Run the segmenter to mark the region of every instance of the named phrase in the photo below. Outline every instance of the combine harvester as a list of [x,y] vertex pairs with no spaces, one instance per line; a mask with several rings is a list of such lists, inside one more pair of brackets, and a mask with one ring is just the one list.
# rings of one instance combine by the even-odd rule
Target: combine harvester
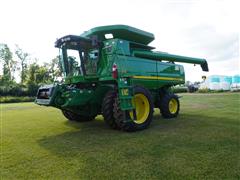
[[48,106],[52,106],[61,110],[63,114],[68,120],[81,122],[93,120],[98,115],[102,114],[106,123],[112,128],[127,131],[135,131],[144,129],[148,127],[152,121],[154,108],[159,108],[164,118],[172,118],[178,115],[180,106],[178,96],[168,91],[172,86],[185,83],[185,77],[183,65],[174,64],[178,62],[197,64],[201,65],[203,71],[208,71],[208,65],[206,59],[194,58],[153,51],[154,47],[147,45],[154,40],[154,34],[125,25],[114,25],[107,26],[97,27],[85,32],[79,36],[72,35],[64,36],[56,41],[55,47],[59,48],[60,54],[60,61],[64,77],[64,83],[48,85],[39,88],[35,102],[40,105]]

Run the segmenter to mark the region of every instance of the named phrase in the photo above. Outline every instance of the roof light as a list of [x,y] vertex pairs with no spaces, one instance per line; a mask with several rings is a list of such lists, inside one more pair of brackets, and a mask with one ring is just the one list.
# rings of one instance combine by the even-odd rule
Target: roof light
[[113,34],[105,34],[105,39],[113,39]]

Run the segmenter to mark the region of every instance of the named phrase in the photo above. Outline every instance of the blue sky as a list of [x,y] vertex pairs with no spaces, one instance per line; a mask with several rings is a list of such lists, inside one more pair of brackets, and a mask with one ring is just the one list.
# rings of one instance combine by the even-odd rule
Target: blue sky
[[54,43],[57,38],[69,34],[74,34],[79,35],[84,31],[96,26],[116,24],[124,24],[136,27],[151,32],[155,34],[155,41],[150,44],[160,51],[189,56],[205,58],[208,60],[210,71],[209,73],[202,72],[199,66],[184,64],[186,72],[186,79],[193,81],[201,80],[201,75],[210,75],[214,74],[225,75],[234,75],[240,72],[239,51],[239,18],[239,5],[238,1],[229,1],[178,0],[163,1],[159,0],[150,0],[146,1],[140,0],[128,0],[114,1],[107,0],[95,1],[91,0],[85,1],[73,0],[61,1],[37,1],[23,0],[19,1],[9,0],[1,0],[1,8],[0,15],[1,19],[0,36],[0,43],[8,43],[13,50],[16,43],[25,50],[30,53],[32,58],[37,58],[40,63],[46,61],[50,60],[58,54],[58,50],[54,48]]

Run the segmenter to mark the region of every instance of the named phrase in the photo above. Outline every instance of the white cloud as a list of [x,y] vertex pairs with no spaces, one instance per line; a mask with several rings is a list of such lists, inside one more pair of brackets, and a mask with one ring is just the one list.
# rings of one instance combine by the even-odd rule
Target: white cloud
[[[40,1],[23,0],[19,1],[10,0],[6,1],[2,1],[0,15],[1,19],[0,36],[0,41],[11,45],[18,44],[25,50],[32,54],[33,57],[37,57],[42,61],[48,61],[59,53],[54,47],[54,42],[57,38],[67,34],[80,34],[84,31],[96,26],[115,24],[126,24],[155,33],[156,40],[151,45],[156,46],[157,50],[189,56],[193,56],[206,58],[209,62],[210,70],[209,74],[229,74],[232,72],[240,72],[239,65],[239,25],[238,21],[239,14],[238,5],[238,1],[211,1],[183,0],[159,1],[155,0],[147,1],[139,0],[127,1],[129,0],[115,1],[108,0],[96,1],[91,0],[85,1],[72,0],[64,1],[50,1],[44,0]],[[184,65],[186,70],[186,78],[189,80],[198,80],[204,72],[198,67],[194,67],[190,65]]]

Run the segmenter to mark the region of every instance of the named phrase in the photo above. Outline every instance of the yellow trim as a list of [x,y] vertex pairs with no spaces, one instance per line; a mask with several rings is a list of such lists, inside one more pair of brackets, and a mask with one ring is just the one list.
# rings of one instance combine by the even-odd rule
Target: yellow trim
[[178,103],[176,99],[172,98],[169,102],[169,110],[171,114],[175,114],[177,111],[178,107]]
[[[136,115],[137,119],[133,121],[136,122],[134,123],[140,124],[144,123],[147,119],[149,115],[150,111],[150,105],[147,97],[143,94],[135,94],[132,101],[133,101],[133,105],[134,103],[136,108],[135,112],[136,110]],[[134,111],[130,111],[130,115],[131,119],[134,119],[133,112]]]
[[140,79],[147,79],[162,80],[172,80],[183,81],[183,79],[182,78],[178,78],[164,77],[149,76],[133,76],[133,78]]

